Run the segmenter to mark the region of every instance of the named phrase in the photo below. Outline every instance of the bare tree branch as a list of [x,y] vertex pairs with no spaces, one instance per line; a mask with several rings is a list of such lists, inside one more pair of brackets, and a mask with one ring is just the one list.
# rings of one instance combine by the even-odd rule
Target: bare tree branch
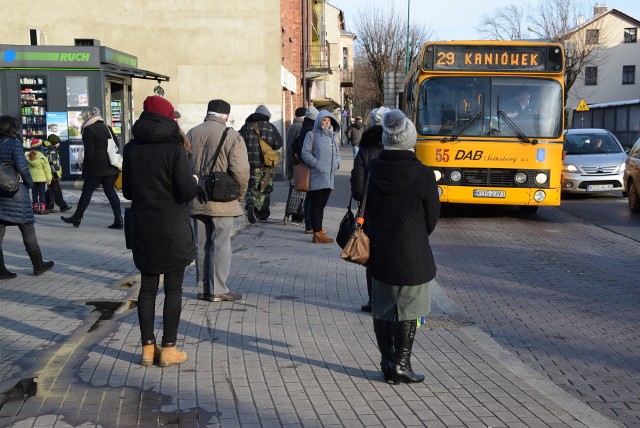
[[598,21],[587,26],[590,30],[598,30],[599,38],[598,43],[590,43],[586,40],[584,31],[575,31],[585,22],[589,12],[585,0],[540,0],[534,7],[530,9],[525,20],[524,9],[516,4],[511,4],[496,10],[493,15],[484,15],[478,30],[489,39],[510,40],[528,37],[528,33],[523,31],[523,27],[537,37],[541,39],[562,43],[565,51],[565,103],[570,91],[576,82],[584,76],[584,71],[587,66],[600,64],[606,57],[605,51],[600,48],[610,36],[607,30]]
[[[359,10],[354,25],[354,32],[357,36],[356,41],[359,50],[366,58],[373,71],[377,89],[377,105],[382,105],[384,98],[384,76],[386,72],[395,72],[404,71],[406,53],[407,33],[407,21],[396,12],[393,5],[382,7],[372,2],[363,9]],[[422,25],[411,25],[409,29],[409,47],[411,59],[420,50],[422,46],[432,35],[432,30]],[[355,98],[358,99],[358,92],[356,87]]]

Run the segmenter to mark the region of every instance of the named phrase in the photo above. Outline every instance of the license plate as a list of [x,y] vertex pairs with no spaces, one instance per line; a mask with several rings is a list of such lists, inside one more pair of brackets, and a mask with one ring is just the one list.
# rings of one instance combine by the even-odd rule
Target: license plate
[[483,190],[475,189],[473,192],[473,196],[479,198],[505,198],[506,196],[506,191],[502,190]]
[[613,184],[600,184],[596,185],[587,185],[587,191],[602,191],[613,190]]

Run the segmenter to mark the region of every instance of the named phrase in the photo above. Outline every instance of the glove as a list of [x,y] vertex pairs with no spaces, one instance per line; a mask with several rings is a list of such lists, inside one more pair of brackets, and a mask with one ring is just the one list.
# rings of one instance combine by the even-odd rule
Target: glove
[[198,185],[197,196],[196,196],[199,202],[203,204],[207,203],[208,202],[208,198],[207,193],[204,187],[200,185]]

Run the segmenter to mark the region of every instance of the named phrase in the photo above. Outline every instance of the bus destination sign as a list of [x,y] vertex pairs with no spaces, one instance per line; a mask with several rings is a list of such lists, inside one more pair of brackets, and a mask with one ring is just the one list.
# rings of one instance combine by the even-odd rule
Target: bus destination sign
[[438,70],[501,71],[515,71],[528,72],[545,71],[547,67],[546,47],[530,46],[520,46],[516,47],[502,46],[454,45],[435,45],[431,51],[427,50],[424,57],[424,65],[426,69]]

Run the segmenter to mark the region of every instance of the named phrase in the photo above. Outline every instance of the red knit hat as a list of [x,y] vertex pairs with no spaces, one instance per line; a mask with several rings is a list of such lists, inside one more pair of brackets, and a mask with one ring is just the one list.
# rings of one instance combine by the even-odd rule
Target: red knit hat
[[157,113],[167,117],[174,120],[174,109],[172,105],[169,101],[162,97],[153,95],[155,96],[148,96],[145,100],[143,104],[143,110],[145,111]]

